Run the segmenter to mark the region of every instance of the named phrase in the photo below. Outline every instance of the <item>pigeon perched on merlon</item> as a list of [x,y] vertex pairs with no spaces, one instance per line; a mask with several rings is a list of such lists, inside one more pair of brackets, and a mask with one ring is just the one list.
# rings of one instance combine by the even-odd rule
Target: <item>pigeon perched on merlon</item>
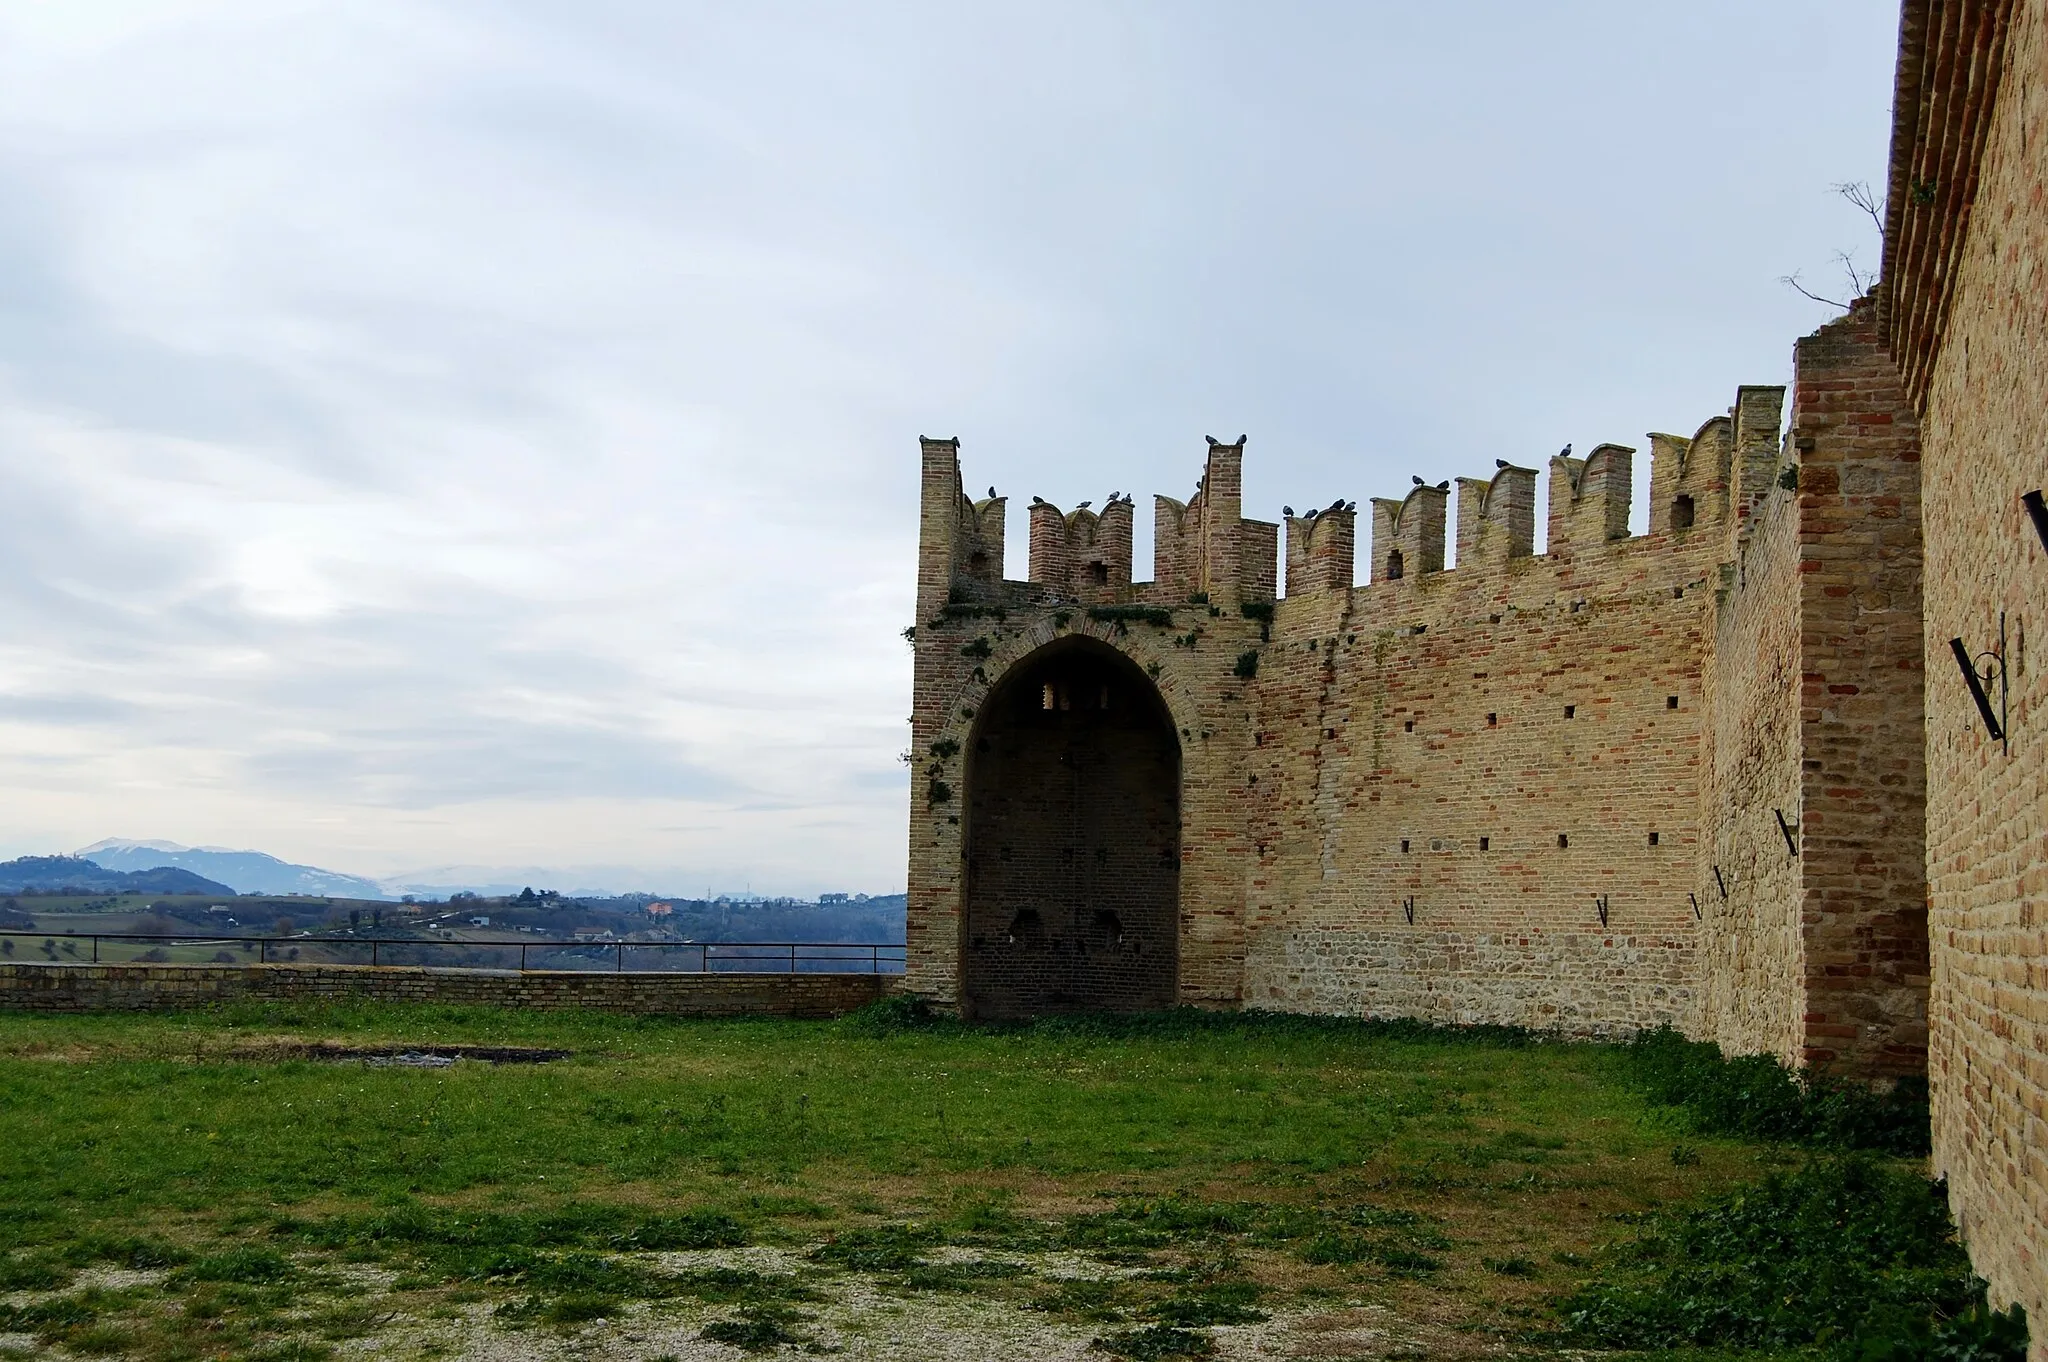
[[1496,459],[1496,465],[1497,469],[1505,469],[1511,466],[1508,461],[1501,459]]
[[1084,510],[1089,509],[1092,504],[1092,500],[1084,500],[1076,503],[1075,510]]
[[1295,512],[1291,505],[1283,505],[1283,516],[1290,518],[1295,517]]
[[1572,449],[1572,443],[1567,443],[1560,452],[1557,457],[1562,458],[1567,458],[1571,455]]
[[1419,487],[1424,485],[1424,481],[1420,476],[1411,475],[1411,480],[1414,485]]
[[997,490],[992,484],[988,490],[988,497],[991,499],[995,499],[997,495]]

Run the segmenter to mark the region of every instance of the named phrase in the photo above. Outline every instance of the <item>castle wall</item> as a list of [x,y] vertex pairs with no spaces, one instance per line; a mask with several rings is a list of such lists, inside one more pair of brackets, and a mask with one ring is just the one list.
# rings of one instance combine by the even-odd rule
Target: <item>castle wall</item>
[[[1908,4],[1887,266],[1894,353],[1924,384],[1926,851],[1933,951],[1929,1074],[1933,1091],[1935,1168],[1948,1179],[1952,1205],[1977,1270],[1990,1281],[1994,1300],[2024,1303],[2034,1324],[2034,1358],[2048,1357],[2048,945],[2048,674],[2029,654],[2029,632],[2048,619],[2048,555],[2020,499],[2048,482],[2048,101],[2048,2]],[[2010,748],[1990,739],[1948,646],[1958,636],[1973,655],[1997,649],[2001,613],[2005,617]],[[1981,165],[1957,153],[1955,127],[1983,126]],[[1910,193],[1912,184],[1938,185],[1935,195]]]
[[[963,962],[971,947],[965,882],[971,769],[983,731],[982,709],[1005,677],[1049,648],[1085,638],[1120,653],[1156,692],[1179,742],[1178,977],[1172,1000],[1192,1005],[1235,1005],[1241,998],[1243,967],[1243,866],[1249,855],[1245,793],[1237,777],[1250,736],[1248,677],[1238,675],[1240,660],[1260,643],[1259,604],[1270,600],[1274,563],[1244,563],[1245,546],[1272,545],[1271,529],[1237,516],[1242,445],[1211,444],[1201,492],[1186,508],[1161,497],[1156,506],[1165,535],[1157,566],[1176,580],[1132,583],[1121,602],[1083,603],[1058,582],[1000,582],[986,596],[949,566],[961,558],[955,542],[973,531],[960,487],[958,443],[924,440],[923,498],[913,689],[906,988],[947,1007],[963,1006]],[[1097,882],[1099,906],[1118,913],[1127,909],[1112,875]]]
[[[1789,823],[1798,844],[1805,1008],[1801,1062],[1881,1078],[1925,1072],[1928,971],[1921,611],[1922,553],[1919,426],[1880,334],[1875,306],[1867,301],[1797,344],[1791,434],[1797,465],[1801,761],[1798,818]],[[1760,817],[1749,830],[1769,842]]]
[[1708,691],[1699,815],[1704,832],[1696,892],[1702,909],[1698,1035],[1733,1053],[1765,1053],[1796,1064],[1802,1048],[1805,1005],[1801,862],[1789,853],[1775,821],[1778,811],[1798,819],[1802,764],[1798,509],[1794,494],[1773,484],[1757,501],[1741,501],[1744,516],[1718,591],[1707,678]]
[[1260,793],[1248,896],[1247,1003],[1286,1010],[1510,1023],[1599,1035],[1682,1021],[1691,1005],[1695,926],[1688,899],[1696,851],[1701,633],[1714,554],[1711,535],[1604,542],[1568,558],[1519,558],[1283,600],[1259,679],[1258,728],[1246,783]]

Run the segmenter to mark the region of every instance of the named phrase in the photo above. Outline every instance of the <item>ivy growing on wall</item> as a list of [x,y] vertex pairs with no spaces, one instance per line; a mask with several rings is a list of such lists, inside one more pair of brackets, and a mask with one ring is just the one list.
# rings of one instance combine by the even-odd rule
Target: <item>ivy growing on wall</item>
[[1173,622],[1172,611],[1165,607],[1141,605],[1107,605],[1090,607],[1087,612],[1090,619],[1101,622],[1140,622],[1158,626],[1171,626]]

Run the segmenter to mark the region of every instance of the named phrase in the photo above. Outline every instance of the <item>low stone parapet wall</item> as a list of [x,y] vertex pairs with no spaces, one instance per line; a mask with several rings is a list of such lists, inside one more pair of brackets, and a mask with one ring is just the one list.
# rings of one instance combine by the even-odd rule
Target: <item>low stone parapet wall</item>
[[482,1005],[542,1009],[584,1009],[622,1013],[714,1017],[734,1016],[835,1017],[874,1001],[890,989],[895,976],[867,974],[525,972],[416,967],[278,964],[248,965],[61,964],[0,963],[0,1010],[60,1012],[178,1010],[239,1001],[372,1001]]

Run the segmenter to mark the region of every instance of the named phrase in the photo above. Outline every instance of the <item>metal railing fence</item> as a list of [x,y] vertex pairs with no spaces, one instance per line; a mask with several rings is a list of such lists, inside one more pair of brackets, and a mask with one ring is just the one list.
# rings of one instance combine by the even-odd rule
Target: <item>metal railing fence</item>
[[[902,973],[907,947],[900,943],[583,941],[546,939],[510,940],[308,936],[273,937],[204,935],[170,936],[129,933],[59,933],[0,929],[0,963],[338,964],[487,969],[526,972],[577,971],[707,973]],[[14,942],[34,943],[26,952]]]

